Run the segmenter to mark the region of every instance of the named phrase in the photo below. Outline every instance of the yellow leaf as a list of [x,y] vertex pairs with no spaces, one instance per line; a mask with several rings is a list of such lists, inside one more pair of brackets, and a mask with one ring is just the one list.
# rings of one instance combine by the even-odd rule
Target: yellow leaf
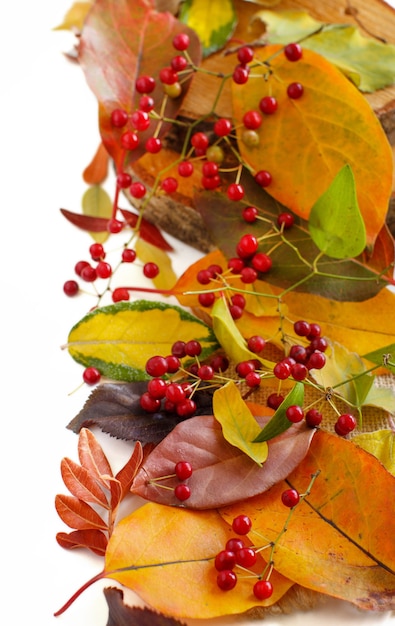
[[216,390],[213,396],[213,410],[214,416],[221,425],[224,438],[231,444],[237,447],[250,457],[257,463],[261,465],[266,459],[268,455],[268,447],[267,442],[257,443],[253,443],[254,439],[260,434],[261,428],[248,407],[242,398],[238,389],[233,380]]
[[383,463],[384,467],[395,476],[395,431],[385,429],[367,433],[362,433],[353,437],[353,442],[365,450],[372,454]]
[[[105,566],[106,577],[114,579],[137,593],[147,604],[164,613],[176,618],[209,619],[225,615],[240,614],[256,606],[271,606],[294,584],[274,570],[272,574],[273,596],[268,600],[260,602],[254,598],[252,587],[257,578],[240,576],[236,587],[228,592],[221,591],[216,584],[217,571],[214,566],[214,559],[217,553],[224,548],[227,540],[234,535],[230,527],[216,511],[193,511],[183,508],[149,503],[139,508],[115,527],[107,548]],[[257,569],[264,570],[266,563],[259,553]]]
[[[372,246],[384,224],[392,188],[392,177],[393,167],[391,147],[381,125],[367,101],[341,72],[317,53],[304,49],[302,59],[296,63],[290,63],[281,52],[281,46],[273,45],[261,49],[256,53],[263,62],[270,63],[270,73],[266,64],[262,63],[261,67],[254,66],[254,76],[249,79],[247,88],[243,85],[232,84],[233,103],[239,147],[243,159],[256,171],[263,169],[270,171],[273,181],[265,190],[274,198],[303,218],[308,219],[312,206],[323,194],[344,164],[349,164],[354,173],[358,202],[366,226],[368,246]],[[279,106],[273,115],[266,115],[258,131],[259,143],[255,148],[243,143],[243,116],[247,111],[258,109],[261,98],[267,95],[275,97]],[[296,82],[301,83],[304,89],[303,95],[296,100],[287,96],[287,85]]]
[[[100,186],[95,184],[88,187],[83,196],[82,201],[82,210],[85,216],[86,215],[95,217],[110,218],[112,214],[112,201],[107,191]],[[109,232],[90,232],[90,234],[95,241],[103,244],[109,236]]]
[[135,248],[137,256],[143,263],[150,262],[156,263],[160,269],[159,274],[152,280],[157,290],[167,290],[172,288],[178,279],[172,267],[171,259],[166,251],[162,250],[156,246],[154,246],[140,237],[136,242]]
[[75,2],[66,14],[61,24],[57,26],[54,30],[73,30],[82,31],[83,25],[86,17],[92,5],[92,2]]

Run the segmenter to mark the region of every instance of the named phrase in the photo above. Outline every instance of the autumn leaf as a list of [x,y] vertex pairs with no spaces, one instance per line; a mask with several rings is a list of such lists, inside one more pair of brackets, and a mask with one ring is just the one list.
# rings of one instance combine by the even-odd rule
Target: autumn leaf
[[108,173],[109,163],[109,156],[101,141],[91,161],[88,165],[83,172],[83,178],[85,182],[89,185],[99,185],[104,182],[107,177]]
[[179,19],[190,27],[197,33],[202,44],[203,56],[207,56],[223,48],[231,36],[235,28],[237,22],[237,18],[232,0],[187,0],[181,3],[180,10]]
[[382,365],[389,370],[395,374],[395,343],[391,343],[393,344],[383,346],[376,350],[370,351],[363,355],[364,358],[378,365]]
[[[315,431],[307,427],[305,423],[293,425],[285,432],[268,442],[268,456],[262,467],[238,448],[228,443],[223,436],[221,426],[212,415],[193,417],[177,425],[172,431],[148,456],[137,475],[131,489],[133,493],[152,501],[173,506],[179,504],[173,491],[178,482],[175,476],[162,482],[161,477],[174,475],[175,464],[181,460],[187,460],[191,463],[193,470],[192,476],[187,480],[192,494],[185,504],[189,508],[208,509],[243,500],[268,489],[277,482],[283,480],[298,464],[305,456]],[[272,410],[262,407],[258,416],[258,409],[250,406],[261,429],[270,418],[266,415]],[[162,489],[161,484],[171,488]]]
[[106,588],[103,590],[109,609],[109,617],[107,622],[107,626],[186,626],[184,623],[159,613],[146,607],[129,606],[123,602],[124,594],[122,590],[117,588]]
[[254,442],[264,442],[276,437],[291,427],[292,423],[286,416],[286,409],[291,406],[295,405],[299,406],[303,406],[304,396],[304,384],[296,381],[292,388],[285,397],[280,406],[276,409],[275,413],[271,419],[254,439]]
[[92,2],[74,2],[69,9],[63,19],[62,23],[53,30],[76,30],[80,32],[82,30],[85,19],[88,13],[92,6]]
[[[150,415],[141,408],[140,399],[142,394],[147,391],[147,381],[127,383],[103,383],[94,388],[81,410],[66,427],[78,434],[82,429],[96,426],[106,433],[119,439],[139,441],[144,445],[148,443],[158,444],[179,423],[180,417],[174,412],[159,410]],[[212,390],[200,390],[194,399],[197,406],[196,411],[197,415],[212,413]]]
[[67,348],[73,359],[85,366],[96,366],[104,376],[112,379],[128,381],[145,380],[150,378],[144,369],[149,356],[170,354],[173,343],[178,340],[187,341],[194,339],[198,340],[202,346],[201,358],[203,359],[219,347],[210,328],[202,322],[183,309],[160,302],[138,300],[133,302],[122,302],[97,309],[91,312],[79,321],[71,330],[69,334]]
[[84,549],[88,549],[99,556],[104,556],[108,542],[108,539],[106,535],[103,531],[95,529],[85,529],[81,530],[75,530],[68,533],[60,532],[56,534],[56,542],[63,548],[69,550],[81,548]]
[[58,494],[55,499],[55,507],[58,514],[62,521],[70,527],[79,530],[93,529],[102,530],[107,530],[107,524],[91,506],[73,496]]
[[[225,545],[227,540],[234,534],[230,527],[216,511],[192,511],[177,507],[169,507],[149,502],[118,523],[107,548],[104,575],[133,590],[144,602],[158,610],[175,618],[210,619],[223,615],[240,614],[256,605],[269,606],[277,602],[293,584],[274,570],[271,579],[274,591],[271,599],[261,602],[256,600],[252,592],[253,579],[240,577],[234,593],[223,593],[216,584],[217,571],[214,566],[214,557]],[[259,553],[256,571],[263,571],[265,562]]]
[[152,279],[152,281],[156,289],[161,290],[169,290],[173,288],[177,280],[177,276],[173,269],[171,259],[166,251],[145,241],[141,238],[136,241],[135,249],[138,259],[143,263],[151,262],[156,263],[160,271],[157,276]]
[[[133,111],[138,108],[139,95],[135,89],[136,80],[139,76],[148,75],[156,79],[156,88],[151,94],[155,103],[155,108],[159,108],[163,98],[163,88],[158,78],[160,69],[170,65],[174,52],[172,41],[177,33],[187,33],[190,39],[188,51],[193,62],[199,64],[201,54],[199,40],[194,31],[177,20],[171,13],[154,11],[154,3],[144,0],[121,0],[115,4],[109,0],[96,0],[85,22],[79,46],[79,61],[88,83],[99,103],[99,120],[101,136],[104,144],[116,165],[120,165],[124,155],[119,146],[119,140],[122,130],[116,129],[111,125],[110,117],[113,110],[117,108]],[[172,119],[176,117],[184,96],[188,89],[190,80],[182,81],[182,95],[178,98],[168,98],[166,108],[162,112],[163,118]],[[153,134],[152,124],[146,131],[139,132],[139,144],[135,150],[128,152],[127,161],[136,161],[145,151],[145,140]],[[157,136],[161,137],[169,130],[170,122],[160,120]],[[111,59],[111,71],[108,71],[108,59]],[[159,57],[162,63],[156,62]]]
[[354,436],[353,443],[374,455],[378,460],[382,462],[384,466],[391,474],[395,475],[395,430],[384,429],[382,430],[377,430],[373,432],[361,433]]
[[291,10],[282,12],[260,11],[254,16],[254,21],[258,20],[266,24],[266,36],[272,44],[285,44],[301,40],[303,47],[317,52],[339,68],[346,76],[352,80],[361,91],[370,92],[381,89],[393,84],[395,80],[395,46],[370,37],[363,36],[355,26],[346,24],[325,24],[313,18],[305,11]]
[[[303,586],[352,603],[362,609],[379,611],[390,610],[395,607],[395,545],[393,541],[393,520],[395,512],[394,497],[395,479],[376,458],[349,441],[323,431],[318,431],[314,437],[306,457],[284,482],[276,484],[272,490],[243,502],[243,513],[250,516],[254,531],[260,532],[269,541],[275,541],[284,527],[288,513],[281,500],[282,491],[291,487],[303,494],[310,483],[312,475],[319,471],[309,494],[294,510],[287,526],[287,530],[276,544],[273,559],[276,570]],[[222,516],[229,522],[241,509],[237,506],[221,509]]]
[[112,214],[112,201],[107,191],[98,184],[94,184],[87,189],[83,195],[82,200],[82,211],[85,216],[103,220],[103,224],[105,220],[106,228],[98,232],[96,228],[89,233],[96,242],[103,243],[108,239],[109,235],[107,227],[108,221]]
[[[232,83],[232,97],[239,149],[242,157],[254,171],[268,170],[272,176],[272,182],[266,189],[270,195],[304,219],[308,219],[311,208],[328,187],[336,174],[344,164],[349,164],[354,174],[359,206],[365,223],[368,247],[372,247],[384,223],[392,188],[392,150],[383,129],[367,101],[349,81],[329,62],[315,52],[304,50],[302,60],[291,64],[281,52],[281,47],[272,45],[261,49],[257,55],[262,62],[262,67],[254,67],[254,75],[261,76],[267,75],[267,80],[249,80],[248,88]],[[267,115],[261,125],[256,131],[259,137],[258,147],[249,147],[242,139],[243,117],[247,111],[259,108],[259,102],[267,94],[277,99],[278,107],[274,115]],[[287,85],[299,81],[305,89],[300,99],[288,98]],[[270,75],[265,64],[270,63]],[[369,162],[368,171],[364,165]]]

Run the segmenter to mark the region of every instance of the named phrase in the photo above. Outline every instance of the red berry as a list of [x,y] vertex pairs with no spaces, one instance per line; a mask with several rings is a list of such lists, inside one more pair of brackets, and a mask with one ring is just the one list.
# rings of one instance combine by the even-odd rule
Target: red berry
[[143,131],[147,130],[150,124],[150,119],[148,114],[146,111],[142,111],[138,109],[132,113],[131,118],[131,122],[134,128],[139,131]]
[[259,213],[257,208],[254,206],[248,206],[243,209],[242,214],[243,219],[248,223],[254,223],[256,220]]
[[161,151],[162,145],[160,138],[156,137],[149,137],[145,143],[145,149],[150,153],[155,154]]
[[175,472],[178,479],[182,481],[187,480],[191,476],[193,471],[192,468],[191,464],[187,461],[179,461],[175,466]]
[[125,110],[121,109],[114,109],[111,114],[110,119],[112,126],[116,127],[117,128],[121,128],[125,126],[128,121],[128,114]]
[[290,213],[286,212],[282,212],[278,217],[277,219],[277,223],[280,227],[284,229],[288,229],[292,227],[294,223],[294,216]]
[[90,246],[89,251],[92,259],[96,261],[98,261],[105,258],[105,252],[102,244],[100,243],[94,243]]
[[172,67],[169,66],[161,68],[161,69],[159,73],[159,78],[162,83],[166,85],[170,85],[174,84],[179,81],[178,80],[178,75],[176,71],[174,71]]
[[234,258],[229,259],[227,266],[231,270],[233,274],[239,274],[245,265],[244,261],[238,257],[234,257]]
[[185,346],[185,342],[181,341],[177,341],[175,342],[174,342],[171,348],[171,353],[175,356],[179,358],[182,358],[186,356]]
[[237,53],[237,57],[240,63],[242,64],[246,64],[252,61],[254,57],[254,51],[252,47],[248,46],[244,46],[240,48],[239,49]]
[[265,273],[269,272],[272,267],[272,262],[271,258],[266,253],[261,252],[254,255],[251,261],[251,263],[254,269],[259,272]]
[[79,289],[79,287],[78,283],[74,280],[69,280],[65,282],[63,286],[63,290],[66,295],[70,297],[74,296],[78,293]]
[[322,414],[317,410],[319,409],[312,408],[307,411],[305,417],[306,423],[309,427],[313,428],[314,427],[318,427],[321,422],[323,417]]
[[286,58],[290,61],[294,62],[300,60],[302,56],[302,47],[297,43],[289,43],[289,44],[285,46],[284,51]]
[[75,273],[79,276],[81,276],[82,270],[86,267],[90,265],[89,262],[85,261],[78,261],[75,266],[74,269]]
[[188,177],[192,175],[194,170],[194,168],[193,164],[189,161],[182,161],[178,166],[178,174],[183,177]]
[[196,412],[197,406],[195,402],[190,398],[186,398],[186,399],[178,404],[177,404],[176,408],[176,412],[179,417],[191,417]]
[[223,570],[218,573],[217,578],[217,585],[221,590],[226,591],[233,589],[237,583],[237,577],[233,570]]
[[341,436],[345,436],[354,430],[357,424],[356,418],[351,414],[341,414],[338,418],[335,424],[335,432]]
[[201,343],[195,340],[191,340],[187,342],[186,341],[185,348],[186,355],[193,357],[194,356],[198,356],[201,354],[202,348]]
[[154,109],[155,103],[154,99],[148,95],[144,95],[140,98],[139,103],[139,109],[148,113]]
[[229,366],[229,360],[223,355],[217,355],[211,359],[210,364],[213,370],[218,373],[225,372]]
[[234,552],[226,549],[221,551],[217,554],[215,558],[214,565],[217,571],[229,570],[233,570],[236,564],[236,556]]
[[125,248],[122,252],[122,260],[123,262],[130,263],[134,262],[136,258],[136,254],[135,250],[129,248]]
[[297,320],[293,325],[294,332],[299,336],[307,336],[310,332],[310,325],[307,321],[301,320]]
[[190,44],[190,39],[187,33],[177,33],[173,38],[172,43],[174,48],[179,51],[186,51]]
[[238,183],[231,183],[228,188],[227,191],[227,195],[230,200],[235,201],[239,201],[243,199],[244,195],[244,189],[242,185]]
[[217,176],[213,176],[207,177],[203,176],[201,182],[203,188],[207,190],[213,190],[220,186],[221,182],[220,178],[217,174]]
[[167,384],[162,378],[153,378],[148,382],[147,386],[147,390],[150,396],[155,399],[164,399],[165,395]]
[[300,381],[304,380],[307,377],[308,373],[308,368],[303,363],[297,362],[291,366],[291,375],[295,380]]
[[245,66],[241,64],[241,65],[236,66],[236,68],[234,69],[232,77],[234,82],[241,85],[246,83],[248,80],[249,75],[249,71],[248,67]]
[[271,393],[268,397],[266,402],[268,407],[269,407],[275,410],[280,406],[284,399],[285,398],[281,395],[276,393]]
[[217,176],[219,168],[217,163],[210,161],[206,161],[203,165],[202,170],[203,176],[206,177],[211,178],[209,177]]
[[240,239],[237,245],[236,251],[239,257],[245,259],[250,257],[255,254],[258,247],[258,241],[254,234],[244,234]]
[[165,193],[170,194],[175,192],[178,186],[178,182],[176,178],[172,177],[166,177],[161,183],[161,188]]
[[243,308],[236,305],[230,305],[229,307],[229,311],[231,315],[232,319],[236,320],[241,318],[243,314]]
[[305,362],[307,358],[307,352],[305,348],[301,345],[297,344],[293,345],[292,345],[290,349],[289,356],[297,362],[300,363],[305,363]]
[[262,112],[267,115],[273,114],[277,109],[278,107],[278,103],[275,97],[270,96],[266,96],[261,99],[259,103],[259,107]]
[[225,118],[219,118],[214,124],[213,128],[214,132],[217,136],[222,137],[227,136],[230,132],[232,128],[232,124],[230,120]]
[[241,308],[244,309],[246,305],[246,300],[242,293],[236,293],[231,296],[231,300],[232,304]]
[[202,380],[211,380],[214,376],[214,372],[213,368],[209,365],[203,364],[198,369],[197,373],[198,377]]
[[274,375],[278,378],[278,379],[283,380],[287,379],[291,374],[291,367],[288,363],[283,361],[278,362],[274,367],[273,370]]
[[271,582],[267,580],[258,580],[255,584],[253,588],[253,592],[255,596],[258,600],[265,600],[271,597],[273,593],[273,587]]
[[145,368],[148,375],[155,377],[160,377],[167,373],[168,369],[168,365],[166,359],[163,357],[158,355],[149,358],[146,363]]
[[112,293],[112,301],[115,303],[121,301],[127,301],[130,299],[130,295],[129,290],[125,288],[119,287],[120,288],[115,288]]
[[115,234],[119,233],[123,228],[124,224],[119,220],[113,218],[109,220],[107,225],[107,229],[110,233]]
[[248,387],[253,388],[260,386],[261,382],[261,377],[258,372],[253,371],[248,373],[245,378],[245,383],[246,383]]
[[257,557],[255,550],[251,547],[244,547],[236,551],[236,560],[237,564],[243,567],[248,568],[252,567],[256,563]]
[[144,264],[143,269],[143,273],[147,278],[152,279],[156,277],[159,273],[159,268],[157,264],[153,262],[148,262]]
[[126,150],[134,150],[139,144],[139,139],[138,135],[134,132],[130,131],[126,131],[121,137],[121,146]]
[[300,496],[296,489],[287,489],[282,493],[281,497],[282,503],[286,506],[290,508],[292,508],[298,504],[300,500]]
[[169,383],[166,388],[165,395],[166,399],[175,405],[185,400],[185,393],[183,388],[180,384],[176,383]]
[[84,370],[83,375],[83,379],[86,384],[93,385],[99,382],[101,375],[98,369],[94,367],[88,367]]
[[206,150],[209,144],[209,140],[207,135],[205,133],[201,132],[197,132],[193,134],[191,138],[191,142],[192,146],[196,149],[202,150]]
[[112,269],[110,264],[104,261],[100,261],[96,267],[96,272],[98,277],[104,279],[106,279],[110,277],[112,273]]
[[307,361],[306,365],[309,370],[312,369],[322,369],[324,366],[326,362],[326,358],[324,353],[319,351],[314,351],[310,356]]
[[240,278],[242,282],[246,284],[250,284],[256,281],[258,277],[257,271],[254,268],[250,267],[245,267],[241,270],[240,274]]
[[189,486],[184,483],[181,483],[175,487],[174,492],[175,495],[178,500],[183,501],[187,500],[191,495],[191,491]]
[[232,524],[232,528],[234,532],[238,535],[246,535],[251,530],[252,526],[252,522],[250,518],[246,515],[240,514],[233,519]]
[[171,67],[176,73],[185,70],[185,69],[188,65],[188,61],[185,57],[181,55],[176,55],[178,56],[173,57],[171,61]]
[[144,184],[138,181],[132,183],[130,187],[130,191],[131,195],[135,198],[140,199],[144,197],[146,193],[146,188]]
[[150,93],[154,90],[156,85],[155,80],[152,76],[148,76],[144,75],[139,77],[138,77],[135,84],[136,90],[138,93],[142,94],[146,94]]
[[124,172],[120,172],[117,176],[116,180],[117,184],[121,189],[125,189],[130,186],[132,182],[132,178],[131,177],[128,173]]
[[235,552],[240,549],[244,547],[244,542],[241,538],[237,537],[233,537],[228,540],[227,541],[225,545],[226,550],[229,550]]
[[88,265],[83,268],[81,272],[81,277],[84,281],[89,282],[93,282],[97,279],[97,274],[96,269]]
[[328,343],[326,339],[323,337],[315,337],[311,340],[310,347],[311,349],[315,351],[325,352],[328,347]]
[[255,182],[260,186],[264,188],[268,186],[272,183],[272,177],[271,175],[268,171],[262,170],[256,173],[254,177]]
[[287,88],[287,94],[289,98],[294,99],[299,99],[303,95],[304,91],[303,85],[297,82],[296,82],[289,84]]
[[161,403],[160,399],[155,398],[151,396],[148,392],[144,392],[140,398],[140,405],[142,409],[150,413],[154,413],[160,409]]
[[258,129],[261,126],[262,122],[262,117],[259,112],[254,110],[249,110],[251,111],[246,112],[243,117],[243,123],[246,128],[254,130]]
[[290,405],[286,410],[286,415],[287,419],[293,423],[297,423],[301,421],[304,417],[304,413],[302,408],[298,405]]
[[307,337],[310,341],[311,340],[321,335],[321,328],[319,324],[317,323],[311,323],[310,325],[310,329],[309,333]]
[[256,354],[260,352],[265,348],[266,342],[264,338],[262,336],[258,335],[254,335],[249,338],[247,342],[248,349],[252,352]]

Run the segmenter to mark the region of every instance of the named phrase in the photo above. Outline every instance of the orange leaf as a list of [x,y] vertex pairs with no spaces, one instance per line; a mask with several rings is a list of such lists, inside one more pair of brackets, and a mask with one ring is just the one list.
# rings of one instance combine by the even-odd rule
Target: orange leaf
[[[216,584],[217,571],[214,566],[214,556],[224,548],[226,541],[235,534],[216,511],[191,511],[181,508],[148,503],[137,510],[118,524],[109,542],[106,554],[105,575],[132,589],[149,605],[162,612],[176,617],[205,619],[224,615],[241,613],[257,605],[269,606],[276,602],[293,584],[274,570],[271,578],[274,589],[273,595],[268,601],[260,602],[253,597],[252,589],[255,579],[240,577],[237,586],[230,592],[221,591]],[[256,571],[263,571],[265,563],[259,553]]]
[[129,491],[134,478],[143,460],[144,455],[143,450],[141,443],[137,441],[134,447],[133,453],[130,458],[117,474],[116,477],[120,484],[122,489],[122,493],[121,498],[123,498]]
[[[232,83],[233,105],[240,150],[242,157],[256,171],[264,169],[271,173],[273,180],[266,190],[277,200],[303,218],[307,219],[313,205],[328,187],[342,167],[347,163],[351,166],[355,179],[359,206],[366,226],[368,243],[371,247],[385,222],[392,185],[393,164],[391,147],[377,118],[366,100],[344,75],[320,55],[305,49],[301,60],[291,64],[280,51],[281,46],[267,46],[257,53],[261,60],[270,62],[270,73],[266,65],[254,66],[254,77],[248,81],[248,87]],[[275,97],[279,106],[273,115],[264,115],[263,122],[258,130],[259,145],[251,148],[242,141],[243,126],[242,121],[245,112],[258,109],[261,98],[267,95]],[[287,85],[296,82],[302,83],[305,92],[298,100],[287,97]],[[257,74],[265,75],[267,80],[255,78]]]
[[91,529],[95,529],[107,530],[107,525],[91,506],[73,496],[63,495],[57,495],[55,501],[55,506],[58,514],[64,522],[66,524],[70,527],[78,530]]
[[99,486],[96,479],[87,470],[70,459],[64,458],[61,462],[61,472],[63,480],[70,493],[81,500],[102,505],[103,507],[108,508],[108,504],[107,499],[103,491]]
[[[315,436],[306,457],[286,481],[279,483],[268,492],[244,502],[243,513],[251,517],[254,530],[260,532],[270,541],[275,541],[284,527],[289,511],[281,502],[281,493],[290,486],[302,493],[307,488],[314,473],[320,470],[309,495],[294,510],[285,533],[281,537],[274,552],[274,565],[279,572],[303,586],[350,602],[363,609],[374,610],[387,610],[395,608],[395,554],[394,531],[395,501],[395,479],[376,458],[348,441],[320,430]],[[239,509],[234,506],[220,510],[225,520],[230,521]]]
[[103,480],[103,476],[113,477],[111,466],[98,441],[92,432],[88,428],[83,428],[80,432],[78,442],[78,452],[80,463],[98,479],[105,486],[109,488],[108,482]]
[[92,160],[83,172],[83,179],[87,184],[92,185],[99,185],[106,180],[108,172],[109,156],[102,142],[101,141]]

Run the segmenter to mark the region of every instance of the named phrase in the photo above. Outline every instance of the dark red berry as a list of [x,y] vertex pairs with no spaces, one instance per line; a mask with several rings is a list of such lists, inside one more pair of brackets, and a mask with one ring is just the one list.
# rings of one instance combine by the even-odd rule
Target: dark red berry
[[287,88],[287,94],[289,98],[293,99],[297,99],[301,98],[304,92],[304,89],[301,83],[297,82],[296,82],[289,84]]
[[259,213],[257,208],[254,206],[248,206],[243,209],[242,214],[243,219],[248,223],[253,223],[255,222],[257,218]]
[[220,589],[224,591],[228,591],[234,588],[237,583],[237,577],[233,570],[223,570],[218,573],[217,578],[217,585]]
[[216,556],[214,561],[214,565],[217,571],[229,570],[233,570],[236,564],[236,556],[234,552],[230,550],[226,549],[219,552]]
[[138,77],[135,84],[136,91],[141,94],[146,94],[151,93],[155,88],[155,84],[156,86],[155,80],[152,76],[144,75]]
[[255,551],[252,547],[244,547],[236,551],[236,560],[237,564],[245,568],[249,568],[255,565],[257,559],[257,555]]
[[159,72],[159,80],[165,85],[172,85],[178,82],[178,75],[176,71],[174,71],[172,67],[168,66],[161,68]]
[[165,177],[161,183],[161,190],[168,194],[174,193],[177,189],[178,185],[178,182],[176,178],[172,177]]
[[189,486],[184,483],[175,486],[174,493],[177,499],[181,501],[184,501],[190,498],[191,494],[191,491]]
[[178,404],[177,404],[176,408],[176,412],[179,417],[190,417],[195,414],[197,407],[196,403],[190,398],[186,398],[186,399]]
[[132,182],[132,178],[131,177],[128,173],[124,172],[120,172],[117,176],[116,182],[117,182],[118,187],[122,188],[120,189],[125,189],[130,186]]
[[112,273],[112,268],[110,264],[104,261],[99,261],[99,262],[96,267],[96,272],[98,277],[102,279],[106,279],[110,277]]
[[310,332],[310,324],[306,321],[302,320],[298,320],[293,324],[294,332],[299,336],[307,336]]
[[260,252],[253,256],[251,263],[255,270],[262,273],[266,273],[270,271],[272,267],[272,259],[266,253]]
[[240,514],[233,519],[232,524],[232,528],[234,532],[238,535],[246,535],[251,530],[252,526],[252,522],[250,518],[246,515]]
[[293,489],[287,489],[282,493],[281,497],[282,503],[286,506],[290,508],[292,508],[298,504],[300,500],[300,496],[297,490]]
[[147,278],[152,279],[156,277],[159,273],[159,268],[157,264],[153,262],[148,262],[144,264],[143,269],[143,273]]
[[255,371],[248,373],[245,378],[245,383],[246,383],[248,387],[253,388],[259,387],[261,383],[261,377],[259,373]]
[[249,338],[247,342],[248,349],[252,352],[256,354],[257,354],[263,350],[266,344],[265,340],[262,336],[258,335],[254,335]]
[[89,282],[94,282],[97,278],[97,274],[96,269],[89,265],[84,267],[81,271],[81,277],[84,281]]
[[231,183],[227,189],[227,195],[230,200],[235,201],[239,201],[243,199],[245,192],[243,186],[239,183]]
[[70,297],[75,296],[79,291],[79,287],[78,283],[74,280],[69,280],[65,282],[63,286],[63,290],[66,295]]
[[225,545],[226,550],[229,550],[235,552],[240,549],[244,547],[244,540],[238,537],[233,537],[228,540],[227,541]]
[[240,64],[234,69],[232,77],[234,82],[241,85],[244,84],[248,81],[249,75],[249,68],[244,65]]
[[165,357],[157,355],[149,358],[146,363],[145,368],[148,375],[155,377],[160,377],[167,373],[168,369],[168,365]]
[[267,171],[263,170],[260,170],[255,174],[254,179],[257,184],[263,188],[268,187],[272,182],[272,178],[271,174]]
[[181,365],[180,359],[177,356],[173,355],[169,355],[165,357],[168,365],[168,373],[177,373]]
[[290,405],[286,410],[286,415],[287,419],[293,423],[297,423],[301,421],[304,417],[304,413],[302,408],[298,405]]
[[288,362],[287,364],[284,360],[279,362],[273,367],[273,372],[276,378],[283,380],[287,379],[291,374],[291,367]]
[[309,357],[307,362],[306,365],[309,370],[312,369],[322,369],[324,366],[326,362],[326,358],[324,353],[319,351],[314,351]]
[[181,341],[178,341],[174,342],[171,348],[171,353],[175,356],[179,358],[182,358],[186,356],[185,342]]
[[252,47],[250,46],[243,46],[238,50],[237,55],[238,61],[242,64],[246,64],[252,61],[254,57],[254,51]]
[[147,386],[147,390],[150,396],[155,399],[164,399],[165,395],[167,384],[162,378],[153,378],[148,382]]
[[305,416],[305,420],[307,425],[312,428],[314,427],[318,427],[322,421],[323,416],[322,415],[318,410],[319,409],[312,408],[307,411]]
[[191,340],[187,342],[186,341],[185,348],[186,355],[193,357],[194,356],[198,356],[201,354],[202,348],[201,343],[196,340]]
[[335,432],[341,436],[345,436],[354,430],[357,424],[356,418],[351,414],[341,414],[338,418],[335,424]]
[[273,114],[277,109],[278,107],[278,103],[275,97],[270,96],[266,96],[261,99],[259,103],[259,107],[262,112],[267,115]]
[[198,368],[197,374],[198,376],[201,380],[211,380],[214,376],[214,371],[213,369],[210,365],[204,364]]
[[240,273],[240,278],[242,282],[246,284],[250,284],[256,281],[258,277],[257,271],[254,268],[250,267],[243,267],[243,268]]
[[268,397],[266,401],[268,407],[273,409],[275,410],[280,406],[284,399],[285,398],[281,395],[276,393],[271,393]]
[[300,60],[302,57],[302,47],[297,43],[289,43],[289,44],[285,46],[284,51],[285,57],[286,55],[287,60],[294,62]]
[[173,57],[171,61],[171,67],[176,73],[178,72],[182,72],[188,66],[188,62],[186,58],[185,57],[181,55],[176,55],[178,56]]
[[291,213],[285,212],[281,212],[277,219],[277,224],[282,228],[285,230],[290,228],[294,225],[294,221],[295,221],[294,217]]
[[178,174],[183,177],[188,177],[192,175],[194,170],[194,168],[193,164],[189,161],[182,161],[178,166]]
[[291,367],[291,375],[295,380],[300,381],[304,380],[307,377],[308,373],[308,368],[303,363],[297,362],[298,363],[294,363]]
[[121,109],[116,109],[112,111],[110,118],[111,124],[116,128],[121,128],[125,126],[128,121],[128,114],[125,110]]

